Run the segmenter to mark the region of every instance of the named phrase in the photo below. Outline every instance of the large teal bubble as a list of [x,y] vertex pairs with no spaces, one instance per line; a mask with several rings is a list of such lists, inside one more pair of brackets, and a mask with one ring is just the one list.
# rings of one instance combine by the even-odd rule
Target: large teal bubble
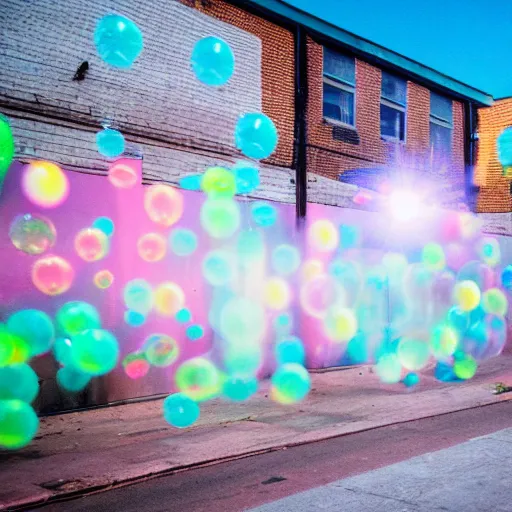
[[119,156],[125,151],[125,139],[120,131],[109,128],[105,128],[96,134],[96,143],[98,151],[100,154],[108,158],[114,158]]
[[263,360],[263,353],[259,344],[255,342],[249,343],[235,343],[229,344],[224,348],[223,355],[223,361],[226,371],[231,374],[249,375],[257,372],[261,365]]
[[61,337],[56,339],[53,348],[53,353],[55,358],[58,363],[64,366],[71,364],[72,358],[71,341],[69,338]]
[[272,226],[276,223],[278,215],[277,209],[271,204],[267,202],[261,201],[255,201],[251,206],[251,211],[252,217],[255,223],[259,226],[264,227],[268,227]]
[[124,315],[124,319],[126,323],[127,324],[132,327],[139,327],[145,324],[146,320],[146,315],[135,311],[127,310]]
[[192,230],[183,228],[177,228],[171,231],[169,238],[169,244],[171,249],[173,253],[179,256],[188,256],[192,254],[196,250],[198,243],[197,236]]
[[202,268],[203,276],[207,282],[214,286],[223,286],[229,283],[233,278],[235,274],[235,262],[232,254],[227,251],[219,249],[209,252],[205,257],[203,261]]
[[101,324],[99,313],[95,307],[85,302],[79,301],[73,301],[65,304],[57,311],[56,318],[57,325],[62,334],[72,336],[77,334],[87,329],[91,329],[100,328]]
[[287,336],[287,337],[280,339],[275,346],[275,356],[277,361],[280,365],[288,363],[296,363],[304,365],[305,361],[305,350],[301,340],[295,336]]
[[188,326],[186,330],[186,337],[192,341],[196,341],[200,339],[204,336],[204,328],[201,326],[197,324],[193,324],[193,325]]
[[95,219],[91,227],[98,229],[103,232],[109,237],[113,235],[115,229],[113,221],[108,217],[103,216]]
[[29,444],[36,435],[39,425],[38,417],[32,407],[25,402],[20,400],[0,400],[0,447],[8,449],[19,449]]
[[251,164],[240,163],[232,169],[235,176],[236,190],[236,194],[248,194],[254,191],[260,184],[260,179],[259,172],[258,168],[251,165]]
[[246,157],[257,159],[263,159],[269,157],[273,152],[277,146],[278,138],[277,130],[272,120],[262,113],[246,113],[239,118],[235,129],[235,145]]
[[196,402],[182,393],[175,393],[166,398],[163,403],[163,415],[165,420],[171,425],[177,428],[185,428],[190,426],[198,420],[200,413],[200,409]]
[[58,384],[60,388],[68,392],[72,393],[76,393],[82,391],[88,385],[91,380],[91,376],[85,373],[78,371],[70,365],[65,367],[61,368],[57,371],[56,378]]
[[72,337],[72,366],[77,370],[92,376],[104,375],[114,369],[117,363],[119,355],[119,348],[117,340],[110,332],[100,329],[90,329]]
[[141,314],[145,316],[152,309],[153,303],[153,293],[151,285],[145,279],[134,279],[127,283],[124,289],[124,294],[123,294],[126,307],[130,310]]
[[311,387],[311,380],[308,371],[302,365],[294,363],[289,363],[279,367],[273,375],[271,380],[272,386],[271,396],[274,401],[284,404],[290,404],[298,402],[305,398]]
[[287,244],[278,245],[273,251],[271,258],[272,267],[275,272],[282,275],[289,275],[295,272],[299,267],[301,262],[301,258],[299,250],[295,246]]
[[222,393],[225,398],[235,402],[245,401],[255,394],[258,388],[258,380],[253,376],[235,375],[231,375],[224,381]]
[[179,323],[187,323],[191,321],[192,319],[192,315],[189,309],[183,308],[176,313],[175,318]]
[[30,348],[30,355],[35,356],[43,354],[49,351],[54,343],[55,333],[52,321],[48,315],[38,310],[30,309],[26,309],[13,314],[7,321],[7,328],[10,334],[22,339]]
[[191,66],[194,73],[199,80],[207,85],[216,87],[226,84],[231,77],[234,71],[235,59],[232,51],[228,43],[217,37],[209,36],[199,40],[195,45],[191,57]]
[[39,391],[38,377],[32,368],[26,364],[17,364],[0,368],[0,400],[13,399],[21,400],[30,404],[35,399]]

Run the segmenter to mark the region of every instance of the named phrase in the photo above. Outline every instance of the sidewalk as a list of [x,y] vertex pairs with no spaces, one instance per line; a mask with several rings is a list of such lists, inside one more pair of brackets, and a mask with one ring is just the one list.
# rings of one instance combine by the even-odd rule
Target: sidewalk
[[496,396],[491,393],[492,385],[499,381],[512,382],[512,356],[505,355],[482,365],[474,380],[457,384],[443,384],[426,377],[412,393],[400,386],[382,386],[368,367],[312,374],[313,390],[303,403],[286,407],[270,402],[263,388],[257,396],[247,403],[234,404],[216,400],[203,405],[200,421],[192,429],[176,430],[166,424],[161,415],[161,400],[56,416],[42,419],[40,432],[33,443],[21,451],[0,454],[0,468],[3,484],[0,488],[0,509],[39,503],[60,496],[137,481],[143,477],[171,473],[200,465],[209,464],[382,426],[475,407],[512,398],[512,392]]

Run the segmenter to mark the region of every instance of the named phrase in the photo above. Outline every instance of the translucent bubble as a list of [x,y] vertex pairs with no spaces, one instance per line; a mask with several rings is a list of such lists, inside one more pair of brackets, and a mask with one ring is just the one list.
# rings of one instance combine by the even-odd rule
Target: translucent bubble
[[247,343],[251,341],[259,340],[262,338],[266,328],[265,315],[264,310],[260,304],[247,298],[239,297],[234,297],[227,302],[222,309],[220,316],[220,330],[222,335],[226,340],[235,342],[243,340]]
[[125,287],[123,295],[125,304],[128,309],[136,312],[145,315],[153,308],[153,291],[149,283],[143,279],[135,279],[128,282]]
[[311,380],[308,371],[302,365],[294,363],[288,363],[280,366],[272,376],[271,383],[271,398],[275,401],[282,404],[291,404],[296,403],[304,399],[310,391],[311,385]]
[[198,242],[197,236],[192,230],[188,229],[181,228],[177,228],[172,231],[169,237],[169,244],[171,249],[173,253],[179,256],[188,256],[194,253],[197,248]]
[[404,337],[399,340],[397,351],[397,356],[401,365],[408,370],[416,371],[424,368],[428,364],[430,357],[429,344],[422,340]]
[[68,366],[61,368],[57,371],[56,378],[59,387],[64,390],[71,393],[76,393],[85,389],[91,380],[91,375],[78,371],[72,366]]
[[237,253],[240,261],[245,264],[249,265],[256,260],[263,257],[265,250],[265,245],[262,233],[258,230],[244,230],[239,233],[237,244]]
[[448,312],[447,317],[447,321],[451,327],[455,329],[459,334],[464,333],[469,326],[470,318],[468,312],[463,311],[456,307],[452,307]]
[[384,383],[391,384],[400,382],[402,373],[402,366],[398,358],[395,354],[391,353],[387,353],[380,357],[375,367],[376,372],[380,379]]
[[479,360],[483,360],[488,345],[490,332],[485,321],[479,321],[470,326],[461,342],[459,347],[460,351]]
[[479,255],[483,262],[491,267],[494,267],[499,264],[501,257],[501,253],[499,243],[495,238],[485,237],[480,240],[479,247]]
[[127,189],[131,188],[136,185],[139,179],[136,170],[132,167],[126,163],[122,162],[114,162],[110,167],[108,171],[108,178],[110,182],[114,187],[123,189]]
[[143,37],[141,32],[137,25],[131,20],[125,17],[115,14],[109,14],[100,19],[97,23],[94,33],[94,42],[97,52],[101,59],[111,66],[121,68],[130,68],[140,54],[143,48]]
[[148,233],[143,235],[138,239],[137,248],[139,256],[146,262],[157,262],[163,259],[167,250],[165,237],[157,233]]
[[56,314],[56,320],[57,326],[61,333],[69,336],[73,336],[87,329],[95,329],[101,327],[101,322],[99,314],[95,307],[85,302],[79,301],[73,301],[67,303],[60,307]]
[[329,252],[333,251],[338,247],[339,241],[339,235],[338,231],[332,222],[326,219],[319,220],[312,223],[308,230],[308,242],[312,247],[314,249],[320,252]]
[[229,283],[233,279],[235,271],[235,262],[232,254],[224,250],[216,250],[208,253],[203,260],[202,269],[203,275],[207,282],[214,286],[223,286]]
[[104,233],[109,237],[113,235],[115,229],[114,222],[108,217],[102,216],[95,219],[91,227],[98,229]]
[[145,354],[141,352],[135,352],[129,354],[124,358],[122,362],[123,368],[127,376],[132,379],[138,379],[144,377],[148,372],[150,368],[150,364]]
[[287,312],[284,312],[275,317],[273,325],[275,330],[278,335],[287,335],[293,327],[293,319],[291,314]]
[[182,393],[175,393],[166,398],[163,403],[163,415],[166,422],[177,428],[185,428],[190,426],[198,420],[200,413],[200,409],[196,402]]
[[276,223],[278,215],[277,209],[269,203],[262,201],[256,201],[251,204],[251,211],[252,217],[255,223],[259,226],[264,227],[268,227],[272,226]]
[[340,231],[339,235],[340,239],[340,247],[344,249],[349,249],[357,247],[359,244],[361,236],[357,226],[342,224],[340,227]]
[[406,375],[402,381],[405,386],[409,388],[416,386],[419,383],[420,379],[418,375],[418,374],[411,372]]
[[0,400],[0,447],[7,449],[19,449],[29,444],[36,435],[39,425],[39,420],[33,408],[25,402],[18,400]]
[[202,174],[198,174],[194,175],[190,175],[179,178],[179,184],[182,189],[195,191],[199,191],[201,188]]
[[28,345],[31,357],[43,354],[49,351],[54,343],[55,335],[53,324],[49,316],[45,313],[41,311],[33,309],[25,309],[17,312],[10,316],[7,322],[7,330],[11,335],[21,339]]
[[433,331],[430,340],[430,349],[433,355],[438,359],[447,359],[453,355],[458,347],[459,337],[455,328],[453,328],[448,325],[438,325]]
[[433,274],[426,266],[421,263],[416,263],[408,266],[404,275],[403,284],[405,294],[410,301],[426,301],[430,299],[430,295],[432,288],[433,278]]
[[482,306],[485,312],[488,313],[503,317],[507,313],[508,307],[508,302],[507,298],[504,293],[500,290],[496,288],[492,288],[484,292],[482,296]]
[[57,362],[63,366],[70,365],[72,361],[71,342],[70,338],[61,337],[56,339],[53,348],[53,354]]
[[21,338],[10,333],[5,325],[0,323],[0,366],[6,366],[12,364],[17,364],[27,362],[31,356],[29,343]]
[[458,378],[463,380],[467,380],[471,378],[475,375],[478,365],[476,361],[473,357],[469,356],[465,356],[460,359],[455,361],[453,368],[454,373]]
[[115,368],[119,355],[119,348],[117,340],[110,332],[100,329],[88,329],[72,337],[72,365],[74,369],[92,376],[97,376],[106,374]]
[[382,257],[382,262],[387,271],[388,275],[392,278],[399,278],[403,275],[408,264],[407,258],[402,253],[388,252]]
[[278,277],[268,278],[264,285],[264,304],[270,309],[279,311],[282,310],[287,309],[290,304],[291,298],[291,292],[290,287],[287,281]]
[[281,365],[288,363],[296,363],[304,366],[306,356],[304,347],[302,342],[297,336],[288,336],[279,340],[275,346],[275,355],[277,363]]
[[155,223],[165,227],[168,227],[176,223],[182,216],[184,207],[183,195],[176,189],[167,185],[158,184],[152,185],[146,188],[144,198],[144,208],[149,218]]
[[74,246],[77,253],[85,262],[94,262],[103,259],[108,253],[110,245],[107,235],[102,231],[96,228],[85,228],[78,232],[75,238]]
[[124,315],[124,319],[126,323],[127,324],[132,327],[139,327],[145,324],[146,320],[146,318],[145,314],[140,313],[136,311],[127,310]]
[[119,156],[125,151],[125,139],[121,132],[110,128],[106,128],[96,133],[96,143],[98,151],[100,154],[108,158],[114,158]]
[[14,399],[23,401],[30,404],[36,397],[39,391],[38,377],[32,368],[28,365],[23,363],[4,367],[0,367],[0,400],[7,400]]
[[287,244],[280,244],[272,251],[271,261],[272,267],[275,272],[282,275],[289,275],[295,272],[299,268],[301,261],[300,251],[294,246]]
[[273,152],[277,146],[278,138],[277,130],[272,120],[262,113],[249,113],[241,115],[237,122],[235,130],[235,146],[247,157],[255,159],[263,159],[269,157]]
[[208,36],[198,41],[194,47],[191,58],[191,66],[194,73],[199,80],[209,86],[221,86],[228,82],[234,71],[235,59],[232,51],[228,43],[218,37]]
[[258,388],[258,380],[254,377],[250,376],[238,375],[235,374],[228,377],[224,382],[222,390],[223,396],[229,400],[236,402],[244,401],[248,399],[256,393]]
[[261,366],[263,359],[263,353],[259,344],[255,340],[250,340],[250,342],[243,345],[239,343],[228,344],[224,350],[223,357],[224,365],[228,373],[246,375],[255,374]]
[[191,321],[192,317],[191,311],[185,308],[184,308],[182,309],[181,309],[176,313],[175,318],[179,323],[187,323]]
[[171,282],[164,282],[155,289],[154,296],[154,304],[156,312],[161,315],[169,317],[175,315],[178,311],[184,307],[185,301],[185,296],[181,287],[175,283]]
[[169,366],[175,362],[179,355],[179,347],[177,341],[173,338],[164,334],[151,334],[145,341],[143,345],[143,351],[145,354],[146,358],[151,365],[159,367],[165,367]]
[[208,199],[202,204],[200,216],[203,229],[213,238],[222,239],[230,237],[236,232],[240,225],[240,212],[238,204],[234,200],[228,199]]
[[75,275],[74,270],[66,260],[58,256],[48,255],[40,258],[33,264],[31,275],[33,284],[38,290],[47,295],[53,296],[62,294],[69,290],[72,286]]
[[100,289],[106,289],[110,287],[113,283],[114,279],[114,275],[108,270],[104,269],[96,272],[93,278],[93,281],[96,287]]
[[346,304],[355,304],[360,294],[362,286],[362,280],[363,272],[359,266],[354,262],[345,261],[339,258],[332,261],[329,265],[328,270],[329,274],[335,278],[336,282],[341,285],[345,293]]
[[227,169],[220,167],[210,167],[205,172],[201,181],[201,189],[211,198],[232,198],[236,192],[236,182],[234,174]]
[[485,321],[489,334],[489,341],[482,358],[488,358],[495,357],[501,354],[507,341],[507,324],[504,318],[493,315],[486,315]]
[[344,295],[342,289],[333,277],[322,274],[304,283],[300,289],[300,302],[304,312],[313,317],[321,319],[325,317],[329,308],[335,305],[344,304]]
[[184,395],[197,402],[208,400],[214,398],[220,394],[222,387],[221,375],[215,365],[207,359],[201,357],[197,357],[187,361],[180,365],[175,375],[176,386]]
[[43,161],[37,161],[26,166],[22,178],[22,186],[25,196],[34,204],[43,208],[54,208],[60,205],[67,199],[69,192],[69,184],[68,179],[64,172],[55,164]]
[[501,276],[501,281],[503,286],[506,290],[511,291],[512,289],[512,265],[507,265],[503,270]]
[[24,215],[18,215],[11,224],[9,232],[9,236],[14,246],[18,249],[28,254],[35,255],[42,254],[54,245],[56,240],[56,231],[54,226],[50,220],[42,216],[35,214],[26,214]]
[[477,285],[474,281],[461,281],[456,284],[454,291],[454,300],[456,304],[461,311],[470,311],[474,309],[479,305],[481,296],[479,287]]
[[186,328],[186,337],[192,341],[196,341],[200,339],[204,336],[204,330],[202,326],[194,324]]
[[495,276],[493,271],[490,267],[479,261],[469,261],[461,267],[457,275],[457,281],[474,281],[482,291],[494,286],[495,282]]
[[438,271],[444,268],[446,263],[444,251],[442,247],[438,244],[434,243],[429,243],[424,246],[422,253],[422,261],[426,268],[432,271]]
[[258,168],[246,163],[241,162],[233,168],[233,172],[235,176],[236,188],[236,194],[248,194],[252,192],[258,188],[260,184],[260,179],[259,172]]
[[322,261],[314,259],[310,259],[303,262],[301,270],[301,276],[304,281],[308,281],[313,279],[319,276],[324,274],[324,264]]
[[357,319],[352,309],[340,307],[336,305],[328,309],[324,324],[324,331],[329,340],[340,342],[347,342],[354,337],[357,331],[358,325]]
[[0,116],[0,192],[4,177],[13,159],[15,150],[14,140],[9,123],[4,116]]
[[467,246],[457,243],[449,243],[445,249],[446,263],[449,268],[455,271],[458,271],[471,259],[472,255]]

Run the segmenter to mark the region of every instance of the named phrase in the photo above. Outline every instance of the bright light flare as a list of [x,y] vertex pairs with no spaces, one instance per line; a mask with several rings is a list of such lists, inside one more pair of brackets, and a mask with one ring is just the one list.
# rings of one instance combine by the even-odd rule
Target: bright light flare
[[419,216],[423,206],[419,197],[413,192],[406,190],[396,190],[389,195],[389,208],[392,216],[396,221],[407,223],[416,220]]

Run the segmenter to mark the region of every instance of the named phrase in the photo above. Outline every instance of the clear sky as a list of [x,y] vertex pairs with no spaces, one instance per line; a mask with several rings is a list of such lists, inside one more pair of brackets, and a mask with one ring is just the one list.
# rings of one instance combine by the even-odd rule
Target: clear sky
[[287,2],[358,35],[395,51],[492,95],[496,98],[512,96],[512,0],[286,0]]

